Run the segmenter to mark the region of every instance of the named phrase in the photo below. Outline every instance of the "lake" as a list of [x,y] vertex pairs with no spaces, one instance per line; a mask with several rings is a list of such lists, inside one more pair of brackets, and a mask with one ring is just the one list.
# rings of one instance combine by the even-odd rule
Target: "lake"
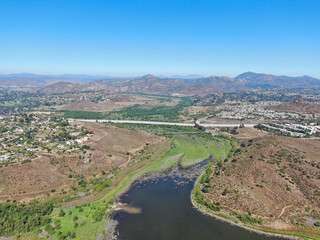
[[116,213],[113,218],[118,221],[117,230],[118,238],[122,240],[252,240],[258,240],[285,239],[283,238],[272,237],[255,233],[205,215],[195,209],[191,202],[190,195],[194,185],[195,180],[195,176],[191,177],[181,176],[181,172],[185,172],[192,171],[192,168],[188,170],[179,170],[171,174],[158,177],[152,180],[144,180],[134,184],[127,193],[121,197],[121,202],[130,204],[130,205],[141,208],[142,212],[139,214],[130,214],[121,211]]

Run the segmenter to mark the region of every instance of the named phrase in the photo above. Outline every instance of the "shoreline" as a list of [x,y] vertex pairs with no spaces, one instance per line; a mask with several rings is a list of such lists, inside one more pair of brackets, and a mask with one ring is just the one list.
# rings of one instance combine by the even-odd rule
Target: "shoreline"
[[117,230],[118,221],[115,220],[114,217],[115,214],[120,211],[124,211],[121,209],[116,209],[115,206],[119,204],[123,204],[120,200],[123,195],[128,191],[129,191],[132,186],[138,182],[150,179],[156,178],[163,174],[164,175],[168,174],[171,170],[172,172],[176,166],[176,165],[163,169],[159,169],[151,172],[149,172],[139,177],[128,182],[128,184],[120,191],[116,194],[115,194],[114,198],[115,202],[110,210],[110,211],[107,216],[107,221],[109,222],[110,221],[112,225],[111,227],[107,225],[106,228],[110,229],[109,230],[106,240],[116,240],[118,239]]
[[[226,222],[234,226],[239,227],[248,231],[257,233],[263,235],[280,238],[284,238],[292,240],[301,240],[304,239],[296,236],[292,236],[279,233],[275,233],[267,232],[247,226],[233,222],[233,221],[205,210],[194,200],[193,195],[195,189],[202,175],[204,174],[205,170],[196,178],[193,188],[191,191],[190,195],[192,206],[197,209],[197,211],[201,212],[202,214],[207,215],[216,219],[220,221]],[[122,196],[135,184],[138,182],[159,177],[161,175],[165,175],[172,171],[177,167],[181,169],[181,170],[185,170],[194,166],[202,163],[211,159],[210,157],[203,160],[199,162],[194,164],[190,164],[189,166],[183,166],[179,164],[163,169],[159,169],[145,174],[132,181],[120,192],[115,196],[116,201],[119,201]],[[108,216],[113,220],[114,214],[118,211],[114,211]],[[114,227],[115,232],[116,231],[117,223]]]
[[271,233],[260,230],[253,228],[240,224],[238,224],[228,219],[217,215],[211,212],[208,212],[201,208],[201,204],[199,207],[199,204],[194,200],[193,195],[195,189],[200,179],[204,173],[205,171],[197,178],[197,179],[194,184],[193,188],[190,194],[191,202],[194,208],[195,208],[200,212],[205,215],[212,217],[220,221],[226,222],[231,225],[239,227],[251,232],[255,232],[256,233],[274,237],[290,239],[291,240],[300,240],[304,239],[296,236],[291,236],[283,234],[277,233]]
[[132,186],[137,183],[141,181],[146,181],[151,179],[155,179],[161,176],[167,175],[172,172],[177,168],[183,170],[185,170],[193,167],[198,164],[201,164],[206,161],[210,160],[210,158],[207,158],[197,163],[187,166],[183,166],[178,163],[172,166],[166,167],[168,168],[159,169],[146,173],[140,176],[135,179],[133,179],[120,191],[114,196],[115,201],[119,201],[122,196],[128,191],[129,191]]
[[[166,176],[171,172],[172,172],[177,168],[183,170],[185,170],[193,167],[199,164],[199,165],[211,159],[211,155],[210,157],[203,160],[197,163],[189,165],[190,166],[185,167],[181,165],[178,163],[172,166],[162,169],[158,169],[147,173],[131,181],[119,192],[115,195],[115,200],[117,201],[114,203],[114,207],[115,206],[119,204],[123,204],[120,200],[123,195],[135,184],[141,181],[147,181],[151,179],[155,179],[162,176]],[[114,223],[115,223],[112,227],[112,234],[108,235],[112,238],[107,238],[107,240],[113,240],[118,239],[117,233],[117,229],[118,221],[114,220],[114,215],[118,212],[124,210],[112,208],[107,218],[109,222],[109,220]]]

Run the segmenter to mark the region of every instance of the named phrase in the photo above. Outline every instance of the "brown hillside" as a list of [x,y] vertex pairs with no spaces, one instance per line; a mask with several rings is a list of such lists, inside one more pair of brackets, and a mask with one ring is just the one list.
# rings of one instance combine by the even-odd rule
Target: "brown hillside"
[[111,86],[121,92],[136,92],[141,93],[164,94],[170,94],[193,95],[197,94],[200,95],[205,95],[211,93],[215,93],[224,91],[220,87],[213,84],[209,81],[202,81],[202,79],[196,79],[188,81],[183,79],[175,78],[160,78],[156,76],[148,74],[144,76],[136,78],[113,82],[109,80],[101,80],[97,82],[110,86]]
[[[61,189],[68,190],[72,184],[77,184],[77,176],[91,177],[94,175],[101,175],[102,170],[107,171],[116,167],[124,166],[128,161],[130,157],[127,153],[133,153],[145,147],[147,143],[152,144],[159,141],[160,138],[141,131],[132,131],[125,129],[117,128],[111,125],[104,125],[93,123],[82,123],[87,129],[93,131],[94,135],[86,144],[90,146],[93,150],[88,150],[91,155],[91,161],[86,161],[82,157],[83,153],[71,154],[45,154],[29,163],[21,164],[21,163],[1,168],[0,175],[0,202],[4,202],[8,199],[14,199],[20,201],[28,201],[33,199],[47,196],[47,194],[52,194],[50,190],[55,188],[56,194],[60,193]],[[75,177],[69,178],[70,174]]]
[[313,113],[319,115],[320,115],[320,104],[316,104],[305,100],[301,98],[300,99],[296,99],[276,106],[273,106],[272,109],[279,111],[284,111],[302,113]]
[[39,88],[37,91],[43,93],[62,93],[78,91],[80,90],[82,86],[79,84],[77,84],[69,82],[57,82],[57,83]]
[[[204,195],[213,202],[221,204],[224,213],[228,215],[232,210],[242,214],[252,213],[253,216],[262,218],[265,226],[277,229],[285,229],[290,230],[295,222],[302,217],[302,222],[309,218],[304,216],[319,216],[320,198],[320,150],[320,141],[316,140],[296,139],[277,136],[266,136],[254,139],[250,144],[249,140],[242,141],[245,145],[240,146],[233,157],[221,167],[215,167],[210,184],[209,192]],[[312,220],[309,224],[313,225]],[[226,190],[226,194],[222,193]]]

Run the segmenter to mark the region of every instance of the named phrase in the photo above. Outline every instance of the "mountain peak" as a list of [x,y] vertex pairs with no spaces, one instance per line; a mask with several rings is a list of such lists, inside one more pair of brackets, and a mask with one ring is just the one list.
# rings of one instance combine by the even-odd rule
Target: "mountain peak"
[[151,74],[148,74],[143,76],[141,77],[145,79],[154,78],[159,78],[156,76]]
[[239,79],[251,77],[259,75],[261,75],[261,74],[249,71],[245,72],[235,77],[235,79]]

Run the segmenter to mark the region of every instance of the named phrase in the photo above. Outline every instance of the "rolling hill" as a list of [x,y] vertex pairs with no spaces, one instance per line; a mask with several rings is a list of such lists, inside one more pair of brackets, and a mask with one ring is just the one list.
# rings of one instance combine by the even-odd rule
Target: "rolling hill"
[[[221,213],[232,219],[247,221],[239,216],[248,216],[263,220],[261,226],[268,230],[305,232],[316,236],[311,239],[319,239],[319,232],[317,229],[311,230],[314,225],[313,216],[318,216],[319,212],[320,195],[319,192],[320,182],[319,177],[320,157],[318,149],[320,145],[320,141],[290,138],[279,136],[273,136],[269,135],[255,138],[248,141],[244,140],[239,147],[234,153],[231,159],[225,161],[221,164],[212,168],[209,183],[204,183],[202,190],[204,197],[214,203],[218,203],[221,208]],[[296,229],[302,221],[308,228],[306,230],[302,228]]]

